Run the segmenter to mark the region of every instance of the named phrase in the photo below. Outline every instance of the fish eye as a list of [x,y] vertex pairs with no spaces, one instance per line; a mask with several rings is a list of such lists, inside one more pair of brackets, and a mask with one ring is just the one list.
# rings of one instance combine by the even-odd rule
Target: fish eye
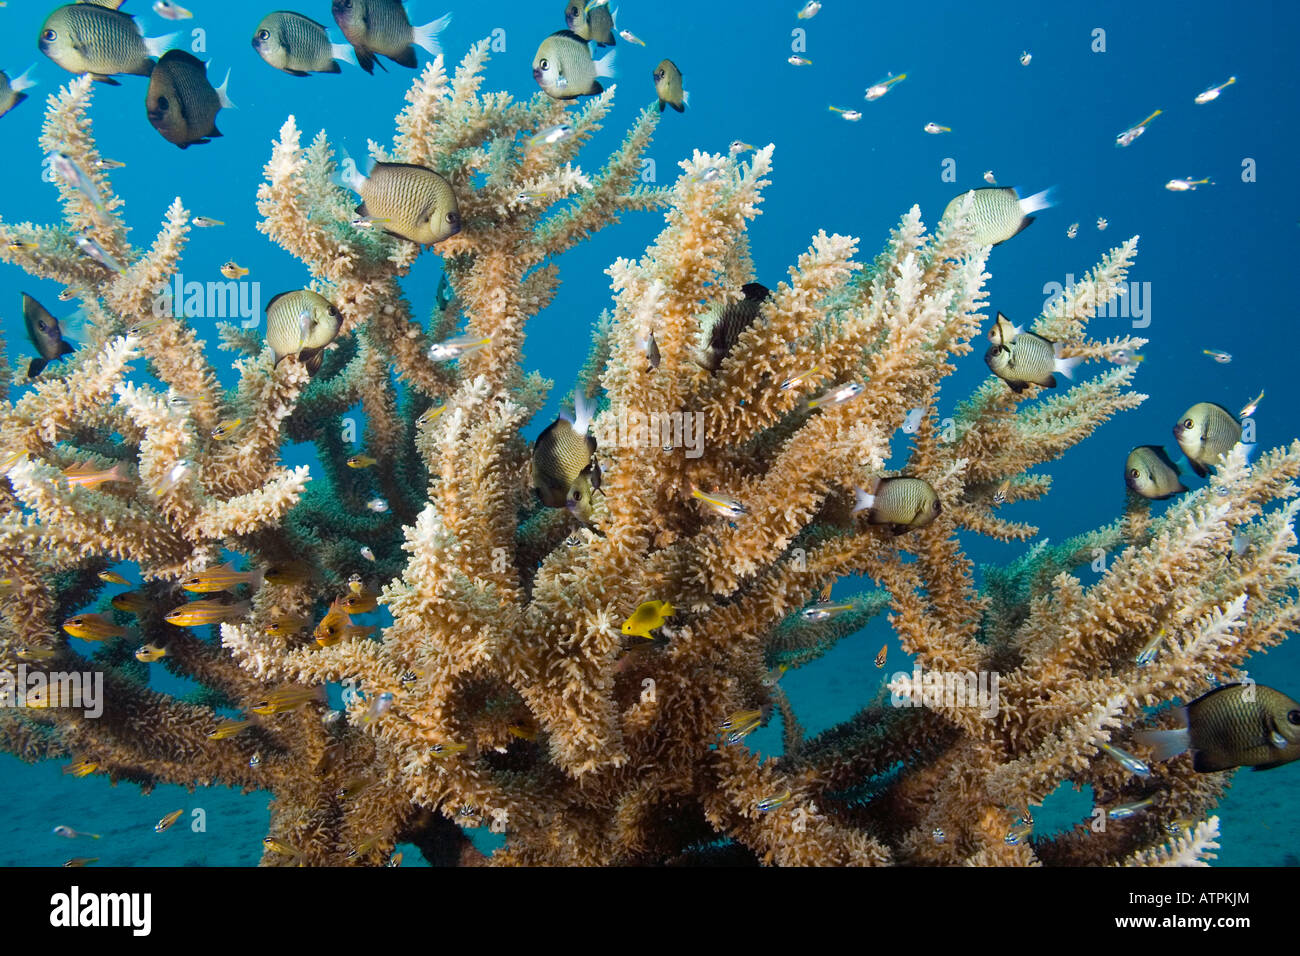
[[1287,717],[1288,722],[1293,725],[1300,725],[1300,710],[1294,710],[1294,709],[1288,712]]
[[52,42],[56,40],[58,35],[56,31],[52,29],[47,29],[42,34],[42,39],[48,42]]
[[263,29],[259,31],[257,35],[257,39],[262,40],[268,40],[270,35],[268,30]]
[[50,327],[42,320],[37,319],[37,324],[40,331],[49,333]]
[[1183,422],[1185,428],[1189,429],[1193,428],[1193,420],[1189,418]]
[[1133,478],[1137,478],[1139,475],[1139,470],[1135,468],[1128,470],[1129,477]]
[[164,111],[169,110],[169,103],[166,97],[160,96],[157,101],[157,108]]
[[459,226],[461,220],[460,213],[454,211],[447,213],[446,220],[450,225]]
[[71,619],[67,622],[73,626],[83,626],[84,620],[80,617],[75,617]]

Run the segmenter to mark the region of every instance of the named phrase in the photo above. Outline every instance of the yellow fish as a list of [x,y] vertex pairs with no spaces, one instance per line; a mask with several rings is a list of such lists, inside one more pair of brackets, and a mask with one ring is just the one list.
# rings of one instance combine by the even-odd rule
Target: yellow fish
[[320,687],[311,688],[288,686],[273,691],[263,700],[251,708],[251,712],[262,715],[271,715],[295,711],[314,701],[324,702],[325,697],[324,690]]
[[347,466],[354,469],[365,469],[373,466],[377,463],[377,459],[366,455],[355,455],[348,458],[346,462]]
[[436,419],[446,408],[446,404],[431,406],[422,413],[417,419],[417,425],[424,425]]
[[160,659],[166,655],[166,649],[152,644],[146,644],[135,651],[135,658],[140,661],[146,663],[151,663]]
[[263,839],[263,844],[266,849],[277,854],[295,857],[301,855],[301,851],[289,844],[271,837],[267,837]]
[[83,777],[92,774],[99,768],[99,764],[93,761],[82,759],[74,762],[63,767],[62,772],[65,775],[72,775],[76,777]]
[[112,606],[118,610],[138,616],[144,611],[151,607],[153,603],[143,591],[128,591],[113,596],[110,602]]
[[367,613],[376,609],[378,595],[374,592],[370,591],[363,586],[361,590],[346,595],[338,602],[342,609],[351,614]]
[[195,593],[233,592],[239,584],[248,584],[255,588],[260,585],[264,577],[264,571],[258,570],[240,572],[234,571],[233,562],[228,562],[217,568],[208,569],[192,575],[181,582],[181,587],[185,590]]
[[207,735],[208,739],[215,740],[227,739],[236,735],[254,725],[254,721],[248,719],[240,720],[227,719],[220,722],[214,730]]
[[211,432],[211,438],[214,440],[224,440],[236,431],[242,423],[242,418],[235,418],[220,422]]
[[506,728],[511,735],[521,739],[531,741],[536,739],[537,735],[537,731],[534,727],[517,724],[511,724]]
[[306,617],[294,614],[276,616],[263,630],[268,636],[279,637],[288,637],[301,631],[308,622]]
[[172,610],[165,618],[172,625],[184,627],[194,627],[226,621],[243,615],[249,610],[250,602],[244,601],[233,604],[221,603],[215,600],[200,600],[184,604]]
[[34,662],[47,662],[57,657],[58,653],[57,649],[40,647],[24,647],[15,653],[20,660]]
[[105,582],[118,585],[129,586],[131,582],[121,575],[111,570],[106,570],[98,574],[99,579]]
[[883,668],[886,664],[888,645],[884,644],[874,659],[875,666],[878,668]]
[[107,469],[97,469],[89,463],[79,463],[63,471],[65,477],[70,485],[93,488],[108,482],[124,482],[130,479],[124,463],[120,462]]
[[183,808],[175,811],[165,816],[156,823],[153,830],[158,833],[164,832],[168,829],[184,814]]
[[442,759],[462,752],[467,749],[467,745],[456,743],[438,743],[431,746],[428,752],[435,758]]
[[249,274],[250,270],[242,267],[232,260],[224,264],[220,270],[222,275],[228,279],[237,280]]
[[76,615],[61,624],[63,628],[70,636],[92,641],[101,641],[109,638],[125,636],[127,632],[124,628],[117,626],[99,614],[89,613]]
[[725,517],[737,517],[748,513],[748,508],[739,500],[724,494],[716,492],[703,492],[692,483],[691,487],[691,496],[700,500],[711,510]]
[[336,600],[314,630],[313,635],[317,644],[322,648],[332,646],[343,640],[345,630],[351,625],[350,616],[340,607],[340,602]]
[[663,625],[666,619],[673,616],[675,612],[670,602],[653,600],[642,603],[622,625],[622,634],[627,635],[633,635],[642,637],[648,640],[654,639],[650,631],[658,628]]
[[335,797],[339,800],[350,800],[377,782],[374,775],[365,775],[351,778],[341,787],[335,791]]
[[306,583],[311,579],[310,568],[302,561],[290,561],[269,566],[265,569],[263,577],[267,583],[284,586]]

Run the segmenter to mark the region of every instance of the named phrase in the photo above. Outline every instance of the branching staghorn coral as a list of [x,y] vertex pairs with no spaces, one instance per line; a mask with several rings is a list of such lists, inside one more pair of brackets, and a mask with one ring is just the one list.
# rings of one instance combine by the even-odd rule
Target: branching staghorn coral
[[[1153,517],[1142,504],[1110,526],[990,572],[981,594],[958,533],[1025,542],[1037,529],[999,517],[999,503],[1042,497],[1051,485],[1036,469],[1146,397],[1130,390],[1136,367],[1114,366],[1048,397],[989,378],[961,406],[949,431],[934,413],[944,380],[980,336],[988,248],[975,247],[964,209],[929,232],[913,207],[871,265],[856,261],[859,239],[819,232],[782,281],[755,275],[746,240],[773,168],[771,145],[747,160],[696,152],[671,188],[644,189],[636,177],[658,115],[645,110],[598,174],[583,173],[577,154],[612,109],[613,89],[579,107],[481,92],[488,45],[480,43],[449,78],[439,56],[412,85],[390,149],[371,143],[374,157],[432,167],[454,186],[465,228],[437,246],[455,303],[422,324],[401,285],[420,248],[352,223],[352,199],[332,181],[341,164],[323,133],[306,146],[292,116],[284,124],[257,195],[264,233],[303,262],[313,287],[341,310],[343,330],[314,378],[295,357],[279,363],[247,330],[223,328],[223,345],[241,354],[236,388],[223,392],[187,319],[151,307],[178,267],[189,219],[178,198],[149,252],[134,251],[89,130],[89,80],[76,80],[50,100],[46,133],[101,189],[103,211],[66,187],[62,226],[0,225],[0,258],[76,289],[96,323],[89,344],[0,408],[0,453],[8,470],[0,528],[4,664],[106,672],[107,701],[101,719],[63,708],[15,710],[0,725],[0,740],[26,760],[67,753],[120,780],[265,788],[275,795],[266,864],[376,864],[405,840],[436,862],[482,863],[463,830],[483,826],[506,834],[492,864],[702,863],[722,844],[757,862],[787,864],[1196,862],[1216,846],[1217,817],[1201,824],[1227,780],[1175,759],[1138,780],[1099,749],[1104,742],[1142,753],[1130,737],[1149,707],[1202,692],[1284,637],[1296,619],[1295,503],[1300,441],[1249,464],[1234,450],[1210,483]],[[603,479],[589,525],[533,499],[523,429],[542,406],[549,384],[522,367],[527,321],[554,299],[558,256],[624,212],[663,210],[664,229],[640,257],[609,266],[613,298],[579,388],[600,403],[593,427]],[[804,667],[886,608],[895,634],[922,674],[999,676],[993,713],[898,678],[848,721],[806,740],[780,683],[782,668]],[[1122,244],[1032,326],[1086,362],[1113,361],[1141,339],[1090,340],[1088,319],[1122,287],[1137,239]],[[208,636],[163,620],[182,600],[176,582],[223,561],[223,551],[278,571]],[[60,621],[101,601],[99,571],[117,560],[136,563],[149,601],[132,633],[83,660],[60,631]],[[1149,810],[1102,831],[1008,840],[1016,822],[1064,782],[1090,786],[1105,805],[1151,797]],[[854,489],[898,473],[928,480],[943,507],[930,525],[898,536],[853,512]],[[393,625],[318,643],[310,634],[355,574],[379,582]],[[773,291],[714,373],[695,363],[704,317],[758,280]],[[163,665],[204,688],[184,702],[150,691],[129,651],[138,640],[167,648]],[[737,712],[783,721],[785,754],[763,760],[723,727]],[[316,700],[283,713],[260,713],[279,691],[339,682],[352,688],[341,716]],[[676,610],[654,641],[625,642],[619,625],[648,600],[669,600]],[[803,613],[824,587],[854,575],[876,582],[826,621]],[[448,366],[427,354],[461,319],[490,345]],[[82,488],[61,474],[76,463],[125,466],[121,480]],[[288,440],[316,443],[320,474],[280,466],[278,449]],[[913,407],[925,412],[904,460],[890,459],[890,441]],[[120,274],[82,256],[71,236],[83,229],[125,267]],[[1089,588],[1071,575],[1099,546],[1113,553],[1107,572]],[[359,402],[367,420],[359,448],[340,439],[340,415]],[[691,490],[738,498],[744,509],[721,516]],[[849,383],[864,386],[850,401],[810,405],[808,399]],[[236,709],[253,725],[223,740],[209,736]],[[548,145],[529,136],[563,120],[575,134]],[[383,463],[370,474],[343,466],[359,450]],[[1162,630],[1166,641],[1151,664],[1134,658]],[[224,440],[211,431],[233,417],[244,424]],[[364,502],[378,491],[391,508],[376,514]],[[168,392],[129,377],[147,368]]]

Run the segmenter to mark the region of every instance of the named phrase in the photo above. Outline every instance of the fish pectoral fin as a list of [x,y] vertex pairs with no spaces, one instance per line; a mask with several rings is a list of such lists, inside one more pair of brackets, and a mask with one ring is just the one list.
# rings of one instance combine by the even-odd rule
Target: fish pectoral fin
[[409,45],[398,55],[389,57],[395,62],[402,66],[414,69],[417,65],[417,60],[413,45]]
[[1192,469],[1199,477],[1204,478],[1208,477],[1209,473],[1208,469],[1200,463],[1189,458],[1188,463]]
[[604,92],[604,86],[597,80],[593,79],[591,87],[588,92],[591,95],[597,95]]
[[358,65],[361,68],[368,74],[373,75],[374,67],[377,61],[375,55],[367,49],[358,48],[354,46]]
[[1019,394],[1027,388],[1027,384],[1022,382],[1014,382],[1008,381],[1007,384],[1016,394]]
[[684,113],[685,109],[685,104],[672,103],[673,108],[679,113]]

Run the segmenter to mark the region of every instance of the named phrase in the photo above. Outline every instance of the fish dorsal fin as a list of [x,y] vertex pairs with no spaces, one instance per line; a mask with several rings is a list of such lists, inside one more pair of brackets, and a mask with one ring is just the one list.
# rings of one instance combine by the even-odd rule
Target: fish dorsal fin
[[554,32],[550,37],[561,37],[572,40],[581,44],[586,48],[588,41],[583,40],[579,35],[568,29],[563,29]]

